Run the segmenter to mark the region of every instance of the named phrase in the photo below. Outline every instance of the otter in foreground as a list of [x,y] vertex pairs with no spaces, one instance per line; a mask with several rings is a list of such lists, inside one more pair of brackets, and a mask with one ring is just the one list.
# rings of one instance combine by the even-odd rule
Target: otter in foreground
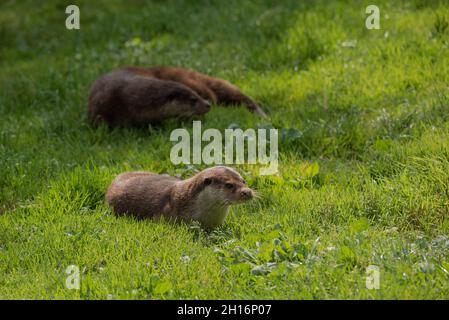
[[254,193],[247,185],[244,179],[233,169],[223,166],[218,166],[203,170],[191,178],[183,180],[166,175],[161,175],[149,172],[129,172],[118,175],[112,183],[107,192],[106,199],[117,215],[131,215],[140,218],[157,218],[178,219],[186,222],[199,221],[204,228],[211,229],[222,225],[228,213],[229,206],[247,201],[254,197]]
[[244,105],[251,111],[265,117],[264,111],[250,98],[241,93],[239,89],[227,81],[209,76],[192,70],[170,67],[139,68],[129,67],[116,70],[105,75],[95,82],[91,89],[89,99],[89,118],[96,124],[103,123],[111,127],[116,126],[138,126],[156,123],[169,118],[189,118],[196,115],[201,115],[209,111],[211,103],[230,105]]

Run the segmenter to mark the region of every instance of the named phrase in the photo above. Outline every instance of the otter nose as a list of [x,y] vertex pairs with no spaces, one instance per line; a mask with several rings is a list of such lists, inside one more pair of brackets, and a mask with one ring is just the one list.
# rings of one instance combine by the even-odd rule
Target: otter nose
[[241,197],[245,199],[251,199],[253,195],[250,189],[245,189],[241,191]]

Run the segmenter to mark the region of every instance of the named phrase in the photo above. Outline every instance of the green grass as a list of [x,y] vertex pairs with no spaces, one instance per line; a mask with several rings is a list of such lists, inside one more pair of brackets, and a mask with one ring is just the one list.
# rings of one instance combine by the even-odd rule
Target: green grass
[[[449,295],[449,47],[449,7],[446,1],[377,1],[381,14],[381,30],[365,29],[365,8],[371,1],[281,1],[274,7],[270,1],[77,1],[81,11],[81,31],[67,31],[64,26],[66,1],[47,1],[39,5],[25,1],[3,1],[0,7],[0,281],[0,298],[149,299],[244,298],[309,299],[447,299]],[[119,129],[111,131],[91,128],[86,121],[88,87],[98,76],[116,67],[132,64],[146,66],[162,64],[189,67],[231,80],[262,104],[272,118],[265,122],[241,108],[229,109],[216,107],[203,118],[203,128],[274,126],[280,130],[280,176],[260,177],[256,166],[236,166],[261,196],[260,200],[234,208],[223,227],[207,234],[197,226],[177,225],[115,217],[104,202],[104,191],[116,174],[126,170],[145,170],[190,176],[196,168],[174,166],[170,161],[170,131],[181,126],[190,130],[192,124],[169,121],[160,128],[144,130]],[[72,264],[81,267],[81,290],[67,290],[65,269]],[[380,269],[380,290],[367,290],[365,268],[376,264]],[[344,45],[350,40],[358,40],[353,46]]]

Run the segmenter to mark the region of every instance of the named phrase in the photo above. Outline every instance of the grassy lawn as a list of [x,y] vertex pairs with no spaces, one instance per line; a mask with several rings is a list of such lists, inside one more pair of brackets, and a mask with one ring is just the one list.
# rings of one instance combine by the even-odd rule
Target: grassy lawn
[[[373,2],[351,1],[273,1],[75,1],[81,11],[81,30],[65,29],[65,8],[71,1],[5,1],[0,4],[0,277],[0,298],[141,299],[253,298],[296,299],[448,299],[449,288],[449,4],[445,1],[376,1],[381,13],[381,30],[368,30],[365,26],[365,7]],[[261,177],[257,166],[243,165],[235,166],[262,197],[256,201],[232,208],[224,227],[207,233],[196,225],[168,224],[114,216],[104,201],[105,190],[116,174],[126,170],[146,170],[188,177],[206,166],[174,166],[170,160],[170,132],[177,127],[192,128],[191,122],[168,121],[162,127],[143,130],[91,128],[86,119],[88,89],[94,80],[104,73],[121,65],[170,65],[187,67],[233,81],[263,106],[271,118],[265,121],[241,108],[214,107],[202,120],[202,128],[279,128],[280,175]],[[81,290],[68,290],[65,285],[68,265],[80,266]],[[380,289],[366,289],[367,267],[373,265],[380,269]]]

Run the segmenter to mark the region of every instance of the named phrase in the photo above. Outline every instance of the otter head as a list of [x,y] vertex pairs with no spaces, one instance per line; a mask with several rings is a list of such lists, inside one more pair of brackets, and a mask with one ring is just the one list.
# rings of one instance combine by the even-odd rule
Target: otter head
[[254,197],[254,193],[247,185],[244,179],[234,170],[228,167],[223,166],[219,166],[204,170],[192,178],[199,190],[195,199],[193,219],[199,221],[206,228],[211,229],[223,224],[228,212],[229,206],[247,201]]
[[204,170],[203,186],[216,195],[218,201],[229,204],[227,205],[241,203],[249,200],[254,197],[254,193],[247,185],[246,181],[234,170],[228,167],[223,166],[219,166]]
[[211,105],[208,101],[204,99],[200,96],[194,91],[187,87],[181,84],[173,84],[176,86],[176,90],[173,90],[168,99],[170,105],[170,109],[172,109],[175,116],[182,118],[189,118],[195,116],[202,115],[210,111]]

